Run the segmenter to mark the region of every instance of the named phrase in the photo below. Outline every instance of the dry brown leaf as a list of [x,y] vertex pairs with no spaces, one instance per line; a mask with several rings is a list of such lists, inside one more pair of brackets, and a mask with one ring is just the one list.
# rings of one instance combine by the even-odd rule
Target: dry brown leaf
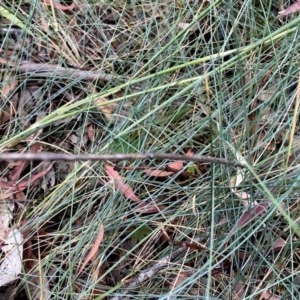
[[244,299],[245,290],[244,285],[240,280],[236,285],[234,291],[234,299],[236,300],[240,300]]
[[68,6],[56,3],[55,0],[44,0],[44,4],[48,6],[52,6],[54,8],[59,9],[63,11],[67,11],[72,10],[75,8],[75,4],[73,1],[72,4]]
[[183,167],[183,161],[176,161],[168,164],[168,169],[170,169],[170,171],[165,171],[157,169],[151,168],[144,171],[147,175],[154,177],[165,177],[173,175],[175,173],[180,171]]
[[14,196],[14,200],[18,201],[19,203],[25,200],[26,198],[26,196],[24,192],[22,191],[18,192],[17,192],[12,196]]
[[268,291],[263,291],[262,296],[261,294],[260,299],[267,300],[279,300],[280,298],[280,297],[275,295]]
[[15,189],[13,184],[10,181],[9,183],[3,180],[0,180],[0,201],[2,201],[6,199],[10,199],[13,198],[13,193]]
[[272,249],[276,251],[277,251],[283,248],[286,244],[286,240],[282,239],[284,238],[279,237],[274,243],[272,246]]
[[175,162],[168,164],[168,167],[171,171],[176,172],[180,172],[178,171],[182,170],[183,166],[183,161],[175,161]]
[[15,91],[18,85],[18,81],[9,78],[8,81],[6,77],[5,76],[2,80],[2,81],[4,84],[1,89],[0,92],[1,98],[7,99],[8,97],[9,99],[10,94]]
[[280,12],[279,11],[279,16],[281,17],[283,16],[287,16],[293,13],[300,11],[300,0],[297,1],[284,10]]
[[15,193],[19,193],[29,186],[33,184],[34,182],[47,174],[52,168],[53,163],[51,163],[46,169],[34,175],[28,180],[24,180],[19,183],[15,181],[5,182],[7,181],[1,180],[0,181],[0,200],[2,200],[13,197]]
[[52,167],[53,163],[51,163],[46,169],[36,174],[31,176],[29,180],[22,180],[22,181],[18,183],[15,181],[5,182],[7,181],[0,180],[0,199],[5,199],[9,197],[13,197],[13,194],[22,192],[23,190],[34,183],[39,179],[47,174]]
[[188,150],[185,154],[185,155],[190,157],[194,156],[194,152],[190,150]]
[[17,184],[16,185],[16,189],[17,191],[21,191],[23,190],[34,183],[34,182],[42,177],[47,174],[47,172],[51,169],[53,164],[52,163],[49,167],[42,171],[37,174],[33,175],[29,180],[25,180]]
[[99,228],[99,232],[93,245],[83,262],[81,267],[78,273],[77,272],[77,276],[81,274],[83,270],[89,262],[95,258],[99,249],[99,247],[103,239],[104,235],[104,227],[102,223]]
[[232,229],[229,234],[229,237],[235,233],[240,229],[247,225],[252,221],[256,219],[256,218],[260,216],[266,211],[266,207],[260,204],[254,204],[251,208],[242,214],[242,215]]
[[105,170],[108,175],[110,179],[112,179],[116,187],[126,198],[135,202],[139,202],[140,200],[135,194],[133,190],[129,185],[125,183],[123,179],[119,174],[112,166],[105,165]]
[[86,133],[89,141],[94,142],[95,140],[95,132],[94,125],[92,124],[88,124],[90,125],[87,125]]
[[13,196],[13,195],[12,191],[8,190],[2,190],[0,187],[0,201],[2,201],[6,199],[12,198]]
[[10,121],[11,117],[8,111],[7,107],[4,106],[0,112],[0,125],[4,125],[5,124],[9,121]]
[[0,190],[10,190],[14,188],[14,183],[5,181],[4,180],[0,180]]
[[[10,181],[17,181],[20,177],[21,173],[26,169],[29,164],[29,161],[19,160],[20,161],[16,161],[9,163],[9,168],[11,168],[11,170],[9,172],[9,177],[8,177]],[[42,144],[38,142],[31,145],[29,152],[34,153],[36,153],[41,152],[42,148]]]
[[[147,175],[154,177],[165,177],[170,176],[177,172],[178,172],[183,169],[184,163],[184,162],[180,160],[169,163],[167,166],[168,171],[165,171],[157,169],[151,168],[144,171]],[[194,153],[190,150],[188,150],[185,155],[190,157],[194,156]]]
[[114,112],[117,106],[117,104],[115,103],[109,103],[109,100],[103,97],[101,97],[97,99],[96,98],[95,103],[97,107],[102,113],[107,120],[107,121],[111,121],[113,117]]
[[[15,109],[12,101],[11,100],[11,95],[16,89],[18,85],[18,81],[10,78],[8,78],[4,74],[4,78],[0,79],[3,84],[3,85],[0,91],[0,99],[2,103],[1,107],[0,108],[0,125],[3,125],[10,121],[10,120],[15,114]],[[10,99],[5,105],[6,100],[4,103],[2,99]]]
[[29,161],[19,160],[20,161],[15,161],[8,164],[8,167],[12,169],[8,172],[8,177],[10,181],[17,181],[20,177],[20,176],[24,169],[29,165]]
[[154,169],[148,169],[144,170],[144,172],[145,173],[150,176],[155,177],[165,177],[173,175],[175,173],[172,171],[165,171]]
[[184,270],[180,270],[176,277],[175,276],[170,285],[170,290],[172,290],[177,287],[181,285],[191,274],[189,271]]

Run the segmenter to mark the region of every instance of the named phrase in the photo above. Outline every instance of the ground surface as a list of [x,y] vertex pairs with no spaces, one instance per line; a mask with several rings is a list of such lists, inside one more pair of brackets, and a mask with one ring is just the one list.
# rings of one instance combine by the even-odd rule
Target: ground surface
[[[63,161],[1,161],[0,176],[2,262],[0,266],[0,285],[4,299],[285,299],[300,299],[299,272],[299,111],[300,95],[299,72],[299,17],[295,14],[279,18],[278,12],[290,6],[291,1],[91,1],[0,1],[1,46],[0,51],[1,78],[0,87],[0,152],[27,153],[103,154],[152,152],[210,156],[244,164],[245,168],[215,162],[205,163],[167,159],[163,160],[147,159],[115,162]],[[5,247],[10,244],[15,248],[13,257]]]

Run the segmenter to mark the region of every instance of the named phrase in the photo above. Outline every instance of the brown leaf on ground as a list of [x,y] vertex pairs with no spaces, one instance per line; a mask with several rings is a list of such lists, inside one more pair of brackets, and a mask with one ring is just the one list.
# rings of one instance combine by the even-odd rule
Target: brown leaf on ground
[[232,229],[229,234],[229,236],[233,235],[235,233],[240,229],[247,225],[265,212],[266,208],[266,207],[260,204],[254,204],[251,208],[242,214],[242,215]]
[[16,189],[17,191],[21,191],[25,189],[27,187],[31,185],[36,181],[42,177],[52,168],[52,163],[49,167],[42,171],[32,176],[29,180],[25,180],[20,183],[16,184]]
[[173,279],[170,284],[170,285],[169,289],[172,290],[177,287],[179,286],[186,280],[191,276],[191,272],[190,271],[181,269],[178,273]]
[[[20,177],[21,173],[26,169],[29,164],[29,161],[19,160],[20,161],[15,161],[10,163],[9,166],[11,169],[8,177],[10,181],[17,181]],[[37,142],[38,143],[34,143],[30,148],[29,152],[33,153],[37,153],[41,151],[42,149],[42,144]]]
[[293,13],[300,11],[300,0],[297,1],[284,10],[280,12],[279,11],[279,16],[281,17],[283,16],[287,16]]
[[104,235],[104,226],[101,224],[99,228],[99,232],[93,245],[88,254],[84,260],[80,269],[78,273],[77,272],[77,276],[81,274],[83,270],[89,262],[95,258],[99,249],[99,247],[103,239]]
[[14,195],[14,200],[18,201],[19,203],[24,201],[26,198],[26,196],[24,192],[22,191],[18,191],[20,192],[16,192]]
[[56,3],[55,0],[44,0],[44,4],[48,6],[52,6],[54,8],[59,9],[63,11],[69,11],[74,9],[75,8],[75,4],[73,1],[72,4],[68,6]]
[[183,166],[183,161],[175,161],[175,162],[168,164],[168,168],[172,171],[174,172],[178,172],[178,171],[182,170]]
[[87,137],[89,141],[94,142],[95,140],[95,132],[94,125],[92,124],[88,124],[90,125],[87,125],[86,131]]
[[7,99],[9,98],[10,94],[14,92],[16,89],[18,85],[18,81],[8,76],[3,76],[5,77],[1,80],[3,81],[3,85],[0,91],[0,94],[2,98]]
[[116,187],[126,198],[135,202],[139,202],[140,200],[135,194],[133,190],[129,185],[125,183],[123,179],[119,174],[112,166],[105,165],[105,170],[110,179],[113,181]]
[[0,201],[4,201],[5,199],[9,199],[13,198],[13,194],[15,190],[14,183],[5,181],[4,180],[0,180]]
[[261,296],[260,299],[263,300],[279,300],[280,298],[280,297],[275,295],[268,291],[264,291]]
[[[0,100],[1,104],[0,109],[0,134],[4,133],[7,126],[2,126],[8,123],[15,114],[16,110],[14,103],[14,102],[11,96],[17,88],[18,84],[18,81],[11,78],[7,75],[8,76],[3,76],[5,77],[1,79],[2,85],[2,86],[0,90]],[[9,99],[9,101],[5,100]]]
[[106,119],[108,121],[112,121],[113,115],[115,110],[118,104],[109,102],[109,99],[107,99],[103,97],[100,97],[95,100],[95,104],[96,106],[102,113]]
[[194,156],[194,152],[190,150],[188,150],[185,155],[190,157]]
[[14,187],[14,183],[5,181],[4,180],[0,180],[0,190],[9,190],[13,188]]
[[28,161],[18,160],[20,161],[15,161],[11,163],[9,163],[9,167],[12,169],[9,172],[8,177],[10,181],[17,181],[20,177],[20,176],[24,169],[29,165],[29,161]]
[[173,175],[175,173],[172,171],[165,171],[154,169],[150,168],[152,169],[148,169],[144,171],[146,174],[152,177],[165,177]]
[[238,282],[235,287],[234,292],[234,299],[236,300],[240,300],[244,299],[245,290],[244,285],[241,281],[238,281]]
[[284,238],[279,237],[273,244],[272,246],[272,250],[277,251],[281,250],[286,244],[286,240],[282,239]]
[[[177,172],[178,172],[183,169],[184,163],[183,161],[179,160],[178,161],[172,162],[167,165],[167,169],[166,171],[152,168],[148,169],[147,168],[144,172],[148,175],[154,177],[165,177],[170,176]],[[186,154],[188,156],[192,156],[194,155],[192,151],[188,150]]]
[[4,106],[4,108],[1,108],[0,115],[0,126],[4,125],[5,124],[10,121],[11,117],[9,111],[8,113],[9,109],[8,108]]
[[16,193],[17,194],[17,198],[21,198],[24,194],[22,193],[20,194],[24,189],[28,187],[33,185],[36,181],[46,175],[52,168],[53,163],[52,162],[49,166],[42,171],[34,175],[30,175],[30,179],[26,180],[22,180],[21,182],[13,181],[9,181],[9,182],[2,180],[0,180],[0,200],[3,200],[9,198],[15,198]]

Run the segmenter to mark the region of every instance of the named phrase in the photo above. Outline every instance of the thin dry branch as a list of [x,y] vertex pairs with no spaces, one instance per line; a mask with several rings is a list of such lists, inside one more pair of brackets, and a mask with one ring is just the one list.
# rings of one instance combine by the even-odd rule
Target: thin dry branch
[[147,280],[151,278],[158,272],[162,269],[167,267],[170,263],[180,259],[187,250],[187,248],[185,247],[180,247],[180,248],[176,250],[172,253],[166,256],[159,260],[155,264],[141,272],[134,278],[130,281],[130,283],[123,287],[121,292],[115,294],[120,294],[120,296],[118,295],[113,296],[110,300],[127,300],[131,298],[126,296],[126,295],[128,291],[133,289],[140,285]]
[[192,156],[188,155],[173,154],[163,153],[143,153],[121,154],[78,154],[78,155],[63,153],[42,152],[38,153],[14,153],[4,152],[0,154],[0,161],[20,160],[29,161],[113,161],[136,160],[143,160],[147,159],[152,160],[163,160],[165,159],[174,160],[193,161],[203,163],[214,163],[226,165],[231,165],[237,167],[246,168],[245,164],[234,160],[231,161],[223,158],[219,158],[210,156],[204,156],[196,155]]
[[41,64],[29,62],[27,63],[23,63],[15,68],[20,72],[41,77],[51,77],[59,75],[59,76],[64,77],[70,79],[78,79],[92,81],[102,79],[100,80],[112,81],[110,80],[121,79],[125,79],[120,76],[118,76],[107,74],[101,71],[90,71],[82,70],[71,68],[65,68],[58,65],[46,64]]
[[90,81],[99,80],[99,79],[109,81],[119,79],[123,80],[126,78],[119,76],[107,74],[101,71],[91,71],[83,70],[72,68],[65,68],[59,65],[50,64],[46,63],[35,63],[27,61],[23,61],[16,65],[14,63],[3,58],[0,58],[0,65],[7,66],[15,70],[28,75],[42,77],[50,77],[57,76],[64,77],[70,79],[78,79]]

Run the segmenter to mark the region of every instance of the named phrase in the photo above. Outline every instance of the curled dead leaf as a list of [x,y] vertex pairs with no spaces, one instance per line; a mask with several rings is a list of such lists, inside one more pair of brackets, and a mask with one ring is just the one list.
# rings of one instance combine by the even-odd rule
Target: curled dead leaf
[[284,10],[280,12],[279,11],[279,15],[280,17],[287,16],[293,13],[300,11],[300,0],[297,1],[288,7]]
[[135,194],[133,190],[129,185],[125,183],[123,179],[119,174],[112,166],[105,165],[105,170],[110,179],[113,181],[116,187],[126,198],[135,202],[139,202],[140,200]]
[[83,270],[89,262],[95,258],[99,249],[100,246],[103,240],[104,234],[104,227],[102,223],[99,228],[99,231],[95,241],[92,247],[84,260],[80,269],[77,274],[77,276],[81,274]]

